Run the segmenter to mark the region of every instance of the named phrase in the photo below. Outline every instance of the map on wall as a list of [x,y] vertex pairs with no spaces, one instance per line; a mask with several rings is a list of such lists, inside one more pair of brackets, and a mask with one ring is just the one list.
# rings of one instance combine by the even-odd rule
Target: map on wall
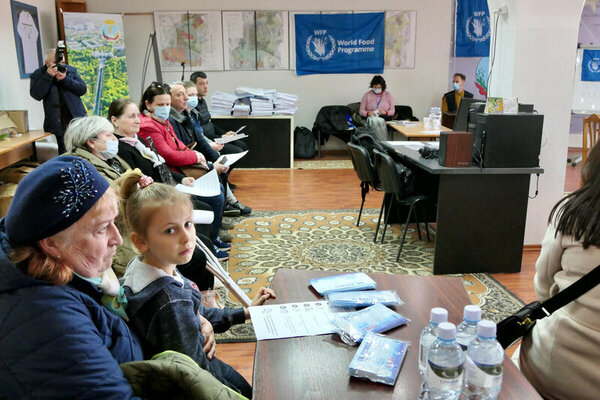
[[416,37],[416,11],[386,11],[385,34],[385,45],[384,68],[414,68],[415,49]]
[[193,70],[223,70],[223,46],[222,37],[221,12],[190,12],[188,16],[189,22],[191,65]]
[[223,28],[224,62],[225,70],[256,70],[256,47],[255,18],[254,11],[225,12],[222,12]]
[[189,32],[187,16],[187,12],[164,12],[160,13],[155,13],[155,24],[161,69],[164,71],[182,71],[181,63],[183,62],[189,67],[190,63],[189,44]]
[[257,69],[261,70],[282,69],[288,69],[288,13],[285,11],[256,11],[256,36],[257,58]]

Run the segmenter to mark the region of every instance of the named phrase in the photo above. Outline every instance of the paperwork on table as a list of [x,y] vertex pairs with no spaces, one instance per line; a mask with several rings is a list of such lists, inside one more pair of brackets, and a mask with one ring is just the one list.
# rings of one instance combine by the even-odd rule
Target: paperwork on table
[[390,141],[386,143],[388,143],[393,146],[401,146],[406,147],[410,149],[418,151],[420,149],[426,146],[431,147],[438,149],[439,147],[439,142],[425,141]]

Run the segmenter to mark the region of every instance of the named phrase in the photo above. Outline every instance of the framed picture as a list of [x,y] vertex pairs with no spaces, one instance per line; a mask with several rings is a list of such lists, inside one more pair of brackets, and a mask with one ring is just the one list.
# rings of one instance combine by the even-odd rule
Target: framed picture
[[40,67],[43,62],[38,13],[36,7],[16,1],[11,0],[11,9],[15,41],[19,66],[20,76],[22,79],[29,78],[30,74]]

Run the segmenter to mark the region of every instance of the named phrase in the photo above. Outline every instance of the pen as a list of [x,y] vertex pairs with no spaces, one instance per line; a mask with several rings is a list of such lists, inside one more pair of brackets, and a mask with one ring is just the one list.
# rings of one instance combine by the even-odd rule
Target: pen
[[237,131],[236,130],[234,134],[237,134],[245,128],[247,126],[244,126],[240,127]]

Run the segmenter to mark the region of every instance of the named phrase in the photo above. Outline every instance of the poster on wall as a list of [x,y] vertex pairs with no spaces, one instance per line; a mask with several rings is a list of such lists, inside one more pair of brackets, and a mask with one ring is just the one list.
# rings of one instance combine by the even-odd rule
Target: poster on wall
[[581,81],[600,81],[600,50],[596,49],[584,49],[583,52],[581,67]]
[[296,70],[297,75],[336,73],[382,73],[384,64],[384,12],[378,13],[369,13],[317,15],[295,14]]
[[217,11],[197,12],[188,12],[191,64],[192,70],[214,71],[223,70],[223,49],[222,34],[221,13]]
[[257,58],[257,69],[262,70],[267,70],[288,69],[289,65],[288,50],[288,15],[287,11],[256,11],[256,36]]
[[129,97],[127,67],[125,52],[122,17],[120,14],[68,13],[63,13],[68,58],[69,64],[75,67],[87,86],[87,93],[81,98],[89,114],[105,116],[112,100]]
[[256,70],[257,63],[256,56],[256,28],[254,11],[222,11],[223,27],[224,65],[224,70]]
[[455,52],[455,57],[489,57],[491,29],[492,29],[488,4],[487,0],[457,0],[455,25],[456,29]]
[[416,11],[386,11],[385,28],[385,51],[384,64],[385,68],[414,68],[416,37]]
[[37,8],[33,6],[12,0],[11,1],[11,9],[14,33],[20,76],[22,79],[26,78],[43,64],[41,41]]
[[156,12],[154,15],[155,27],[161,71],[182,71],[182,63],[189,68],[191,59],[190,50],[188,16],[188,12]]

